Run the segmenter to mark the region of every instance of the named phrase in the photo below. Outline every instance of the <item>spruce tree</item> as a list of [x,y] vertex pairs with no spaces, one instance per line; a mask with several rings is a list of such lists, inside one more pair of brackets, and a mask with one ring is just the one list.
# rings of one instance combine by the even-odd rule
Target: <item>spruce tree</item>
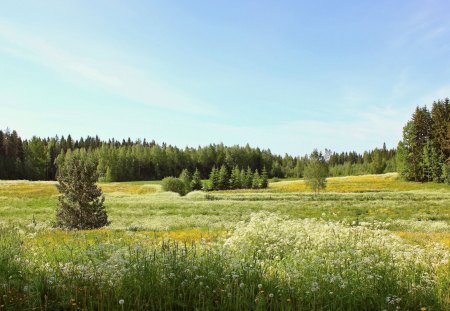
[[229,180],[227,168],[226,169],[225,165],[222,165],[220,171],[219,169],[218,178],[218,189],[221,190],[225,190],[229,189]]
[[259,189],[261,186],[261,181],[260,176],[257,169],[256,168],[253,174],[252,184],[251,188],[254,189]]
[[240,189],[241,187],[241,174],[240,170],[238,166],[235,166],[232,171],[231,173],[230,180],[230,188],[233,189]]
[[246,188],[247,180],[247,175],[245,169],[242,169],[240,172],[240,189],[244,189]]
[[209,190],[218,190],[218,172],[215,166],[213,166],[213,167],[210,174],[209,181]]
[[268,181],[268,174],[265,166],[264,166],[262,171],[261,178],[261,188],[263,188],[263,189],[268,187],[269,182]]
[[104,204],[105,199],[100,188],[96,184],[97,179],[96,168],[96,164],[86,157],[84,150],[78,150],[70,154],[65,156],[64,163],[58,170],[57,180],[58,180],[57,188],[60,194],[56,217],[56,223],[58,227],[69,229],[91,229],[103,227],[109,224]]
[[248,167],[245,176],[245,183],[243,188],[250,189],[252,188],[253,180],[253,173],[250,167]]
[[202,190],[203,187],[199,170],[197,169],[196,169],[192,177],[191,186],[191,188],[193,191],[198,190]]

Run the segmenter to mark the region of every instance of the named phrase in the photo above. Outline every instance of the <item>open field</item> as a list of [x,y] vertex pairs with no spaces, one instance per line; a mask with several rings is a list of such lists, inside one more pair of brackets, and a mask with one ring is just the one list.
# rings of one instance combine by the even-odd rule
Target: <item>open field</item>
[[57,192],[53,182],[0,181],[0,310],[100,309],[105,310],[210,309],[335,310],[421,310],[450,310],[450,187],[442,184],[423,184],[400,181],[395,174],[329,178],[327,191],[316,196],[308,191],[302,181],[293,180],[271,183],[269,189],[208,192],[193,192],[184,197],[161,191],[159,182],[136,182],[101,184],[106,197],[107,210],[111,223],[110,228],[90,231],[68,232],[51,229],[57,201]]

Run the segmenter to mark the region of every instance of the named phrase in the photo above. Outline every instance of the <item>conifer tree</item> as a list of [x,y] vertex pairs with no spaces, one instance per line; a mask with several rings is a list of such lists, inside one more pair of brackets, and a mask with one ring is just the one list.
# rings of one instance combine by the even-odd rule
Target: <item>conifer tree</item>
[[241,187],[241,174],[240,170],[238,166],[235,166],[232,171],[231,173],[230,182],[230,188],[233,189],[240,189]]
[[56,224],[60,227],[70,229],[92,229],[102,227],[108,225],[108,218],[105,210],[104,201],[105,199],[100,188],[96,185],[97,177],[95,163],[85,156],[85,152],[78,150],[65,157],[64,165],[59,167],[57,179],[58,181],[57,188],[60,193],[56,217]]
[[257,189],[261,188],[261,183],[260,176],[257,169],[256,168],[253,174],[252,185],[251,189],[252,188],[253,189]]
[[202,190],[203,187],[199,170],[197,169],[196,169],[193,175],[191,183],[191,188],[193,191],[198,190]]
[[262,171],[261,178],[261,188],[263,188],[263,189],[267,188],[269,183],[268,180],[268,174],[266,170],[266,167],[264,166]]
[[224,166],[226,165],[222,165],[219,171],[218,176],[218,189],[220,190],[224,190],[229,189],[229,178],[227,168]]
[[250,167],[248,167],[245,176],[245,180],[244,187],[242,187],[246,189],[250,189],[252,188],[253,180],[253,173]]
[[209,190],[218,190],[218,172],[215,166],[213,166],[213,167],[210,174],[209,181]]

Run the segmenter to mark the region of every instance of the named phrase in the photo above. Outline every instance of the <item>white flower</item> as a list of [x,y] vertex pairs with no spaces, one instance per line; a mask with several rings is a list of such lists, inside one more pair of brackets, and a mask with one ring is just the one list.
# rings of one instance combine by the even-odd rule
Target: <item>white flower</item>
[[120,299],[119,302],[120,305],[123,305],[124,303],[124,299]]

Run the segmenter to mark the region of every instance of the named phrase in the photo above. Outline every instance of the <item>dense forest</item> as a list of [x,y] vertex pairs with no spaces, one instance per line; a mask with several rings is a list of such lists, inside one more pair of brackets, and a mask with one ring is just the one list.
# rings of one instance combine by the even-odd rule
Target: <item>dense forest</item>
[[[155,141],[110,140],[104,141],[97,137],[88,137],[75,140],[70,136],[64,137],[43,138],[35,137],[23,141],[17,132],[7,129],[0,132],[0,179],[55,180],[57,169],[64,161],[66,154],[80,149],[96,163],[99,180],[106,181],[158,180],[169,176],[179,176],[184,168],[192,172],[198,169],[202,178],[208,178],[213,167],[220,168],[224,165],[230,174],[235,167],[257,171],[261,174],[265,168],[269,177],[303,177],[303,172],[309,160],[308,156],[277,155],[268,150],[247,146],[225,146],[221,144],[213,144],[203,147],[191,148],[187,147],[183,149],[163,143],[158,145]],[[336,153],[326,149],[324,154],[329,166],[331,176],[358,175],[362,174],[392,172],[396,170],[395,153],[394,149],[389,150],[384,147],[362,153],[348,152]]]
[[417,107],[411,118],[407,123],[403,129],[403,140],[398,144],[397,160],[399,173],[407,180],[425,182],[429,181],[450,183],[450,101],[447,97],[445,100],[434,102],[430,111],[426,106],[422,107]]

